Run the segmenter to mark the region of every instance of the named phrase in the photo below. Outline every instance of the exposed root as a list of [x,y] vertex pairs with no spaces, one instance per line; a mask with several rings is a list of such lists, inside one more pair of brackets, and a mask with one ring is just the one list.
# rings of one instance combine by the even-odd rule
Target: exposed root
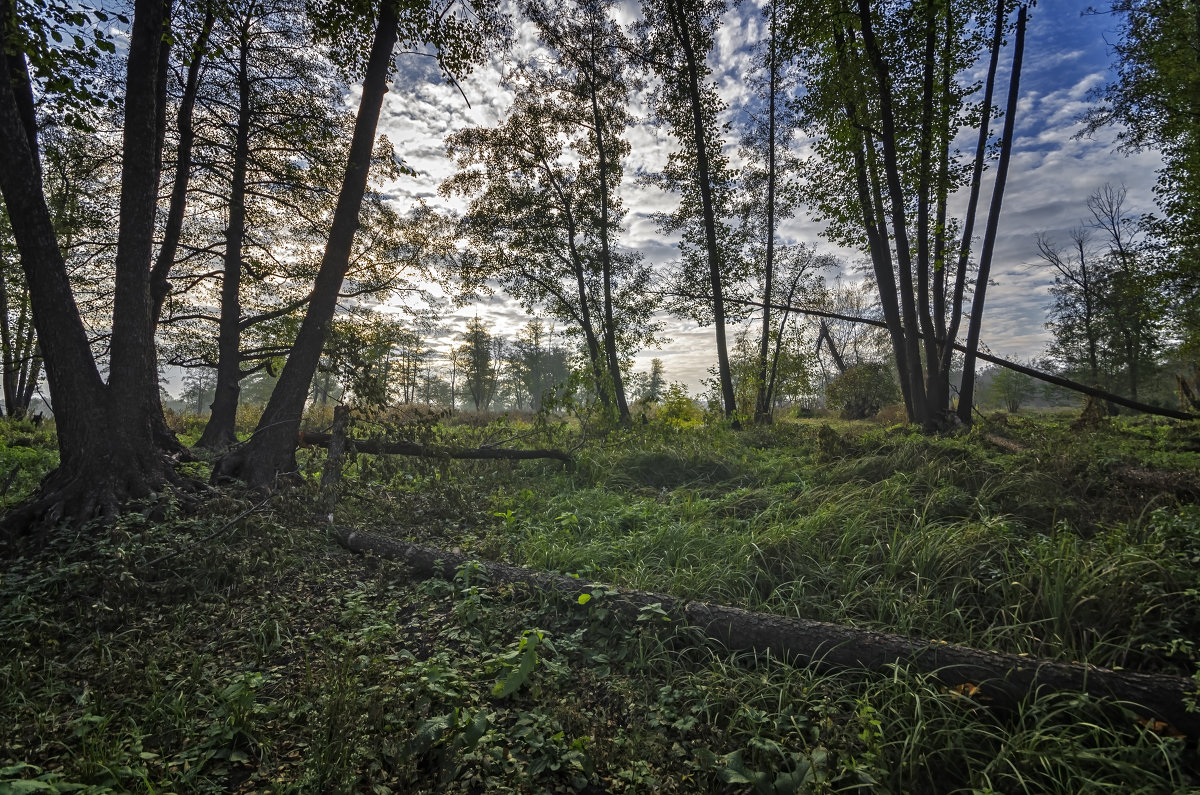
[[[52,529],[64,527],[78,530],[89,524],[107,525],[117,518],[133,503],[148,500],[164,493],[171,493],[186,509],[196,502],[196,495],[206,490],[204,484],[181,475],[170,466],[167,457],[158,457],[155,463],[147,467],[115,468],[107,461],[93,462],[76,472],[68,472],[60,467],[46,476],[35,493],[22,504],[9,511],[0,521],[0,555],[7,556],[15,546],[39,545],[47,540]],[[165,511],[165,503],[158,510]]]

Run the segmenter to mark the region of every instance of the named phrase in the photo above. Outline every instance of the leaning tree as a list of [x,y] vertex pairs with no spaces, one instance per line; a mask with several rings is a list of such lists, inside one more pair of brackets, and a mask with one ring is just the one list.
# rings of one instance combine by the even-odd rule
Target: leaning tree
[[[251,440],[226,454],[214,468],[214,479],[234,477],[256,487],[270,486],[280,474],[294,472],[299,429],[309,386],[317,368],[349,264],[366,185],[378,120],[392,72],[394,50],[398,42],[410,49],[429,47],[449,80],[464,75],[487,55],[490,44],[507,36],[507,19],[499,10],[497,0],[435,0],[431,2],[401,3],[385,0],[376,8],[330,0],[309,3],[309,13],[320,20],[334,51],[334,61],[359,66],[363,75],[361,98],[344,175],[325,250],[296,340]],[[369,49],[364,52],[359,46],[368,28],[373,28]]]

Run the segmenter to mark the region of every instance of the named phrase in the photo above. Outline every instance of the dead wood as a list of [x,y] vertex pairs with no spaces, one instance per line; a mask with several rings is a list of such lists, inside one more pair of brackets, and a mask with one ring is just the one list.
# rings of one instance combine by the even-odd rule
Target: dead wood
[[1012,440],[993,434],[986,434],[984,438],[996,446],[1012,454],[1017,454],[1027,451],[1026,447]]
[[[461,449],[433,447],[406,441],[393,441],[378,439],[346,439],[348,447],[359,453],[378,455],[403,455],[423,457],[480,460],[519,460],[554,459],[569,463],[573,460],[571,455],[564,451],[548,449],[528,450],[483,447],[479,448]],[[332,434],[301,431],[299,440],[300,446],[328,448],[332,439]]]
[[[603,599],[608,606],[634,611],[655,604],[733,650],[767,652],[780,658],[806,662],[825,668],[862,669],[887,673],[896,664],[931,676],[954,692],[968,693],[977,704],[1009,710],[1026,697],[1058,691],[1083,692],[1098,698],[1116,700],[1148,721],[1161,721],[1192,738],[1200,737],[1200,712],[1187,710],[1187,703],[1198,696],[1197,682],[1181,676],[1129,672],[974,649],[940,641],[911,638],[805,619],[758,613],[727,606],[683,600],[667,595],[627,590],[614,591],[602,585],[610,594]],[[474,559],[468,555],[421,546],[370,533],[340,529],[336,539],[348,549],[400,560],[420,576],[452,578],[459,567]],[[495,563],[479,563],[492,582],[524,584],[543,592],[556,592],[573,601],[599,587],[594,582]]]

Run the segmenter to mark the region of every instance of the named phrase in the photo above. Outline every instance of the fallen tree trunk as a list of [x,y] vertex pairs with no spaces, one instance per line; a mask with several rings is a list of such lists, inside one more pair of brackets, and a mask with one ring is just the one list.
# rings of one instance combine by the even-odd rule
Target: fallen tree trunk
[[[482,460],[515,460],[554,459],[569,463],[573,460],[571,455],[565,451],[545,449],[539,450],[526,450],[495,448],[484,448],[461,449],[431,447],[411,442],[376,439],[359,440],[347,439],[346,444],[357,452],[376,455],[384,454],[439,458]],[[332,434],[301,431],[299,441],[300,447],[323,447],[328,448],[333,438]]]
[[[983,704],[1009,710],[1027,696],[1056,691],[1081,692],[1122,703],[1152,726],[1162,722],[1193,739],[1200,737],[1200,712],[1187,710],[1187,703],[1198,696],[1197,682],[1186,677],[1129,672],[980,650],[939,641],[924,640],[853,628],[819,621],[766,614],[646,592],[623,590],[605,596],[606,605],[636,610],[655,604],[733,650],[768,652],[782,659],[803,661],[823,667],[862,669],[887,673],[892,665],[906,665]],[[412,544],[370,533],[341,529],[336,532],[339,543],[354,552],[370,552],[406,563],[418,576],[452,578],[459,567],[475,559],[467,555]],[[595,582],[494,563],[480,564],[492,582],[527,584],[539,590],[559,593],[572,601],[601,587]]]

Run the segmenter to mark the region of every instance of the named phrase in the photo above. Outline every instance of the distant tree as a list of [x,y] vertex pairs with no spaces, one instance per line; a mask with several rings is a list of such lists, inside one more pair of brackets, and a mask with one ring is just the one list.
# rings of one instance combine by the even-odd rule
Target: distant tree
[[839,409],[844,419],[862,419],[875,415],[885,406],[897,401],[900,394],[891,370],[887,365],[876,362],[863,362],[849,367],[829,383],[826,392],[827,405],[832,408]]
[[205,413],[205,408],[212,399],[216,378],[211,368],[198,367],[187,370],[182,380],[183,387],[179,398],[186,408],[198,417]]
[[1071,248],[1064,252],[1048,234],[1039,234],[1037,241],[1040,258],[1054,269],[1054,284],[1050,289],[1052,300],[1047,326],[1053,333],[1050,354],[1069,369],[1081,371],[1094,384],[1099,383],[1101,376],[1102,313],[1104,304],[1100,257],[1090,246],[1090,231],[1082,226],[1070,231]]
[[[1135,400],[1144,381],[1154,371],[1162,344],[1161,326],[1166,305],[1151,251],[1146,243],[1141,223],[1123,209],[1127,190],[1107,185],[1094,192],[1086,201],[1091,218],[1087,229],[1072,230],[1072,251],[1062,252],[1048,235],[1038,236],[1039,256],[1055,270],[1049,326],[1054,336],[1049,353],[1068,370],[1081,371],[1094,382],[1124,376],[1124,391]],[[1094,246],[1090,242],[1097,237],[1101,238]]]
[[663,361],[659,358],[652,358],[649,372],[647,376],[644,390],[639,399],[647,403],[655,403],[662,399],[666,391],[665,368]]
[[1012,412],[1018,411],[1020,407],[1036,394],[1036,386],[1034,380],[1029,376],[1019,372],[1005,368],[996,368],[993,373],[989,390],[993,398],[1003,404],[1007,411]]
[[619,196],[623,161],[630,148],[623,135],[630,122],[630,88],[625,55],[631,45],[611,17],[611,0],[526,0],[521,7],[536,27],[545,54],[514,68],[506,78],[518,97],[506,120],[494,127],[465,130],[450,137],[447,143],[460,171],[442,186],[443,193],[465,195],[471,202],[462,227],[473,253],[462,273],[470,286],[494,278],[530,312],[554,317],[582,336],[596,396],[626,425],[630,421],[620,363],[629,350],[651,342],[658,326],[647,290],[651,275],[640,254],[616,246],[624,213]]
[[467,322],[466,329],[462,335],[462,344],[459,349],[459,353],[463,368],[462,375],[466,390],[470,397],[476,411],[486,411],[491,404],[497,388],[498,363],[495,354],[493,336],[480,318],[476,317]]
[[1173,323],[1172,336],[1183,341],[1193,357],[1200,355],[1200,216],[1195,210],[1200,204],[1200,70],[1196,48],[1200,37],[1200,13],[1194,0],[1113,0],[1108,9],[1119,22],[1117,34],[1110,44],[1115,60],[1115,79],[1092,94],[1095,104],[1084,117],[1089,135],[1108,125],[1116,125],[1118,146],[1127,153],[1156,148],[1163,156],[1155,196],[1162,216],[1151,220],[1151,231],[1164,244]]

